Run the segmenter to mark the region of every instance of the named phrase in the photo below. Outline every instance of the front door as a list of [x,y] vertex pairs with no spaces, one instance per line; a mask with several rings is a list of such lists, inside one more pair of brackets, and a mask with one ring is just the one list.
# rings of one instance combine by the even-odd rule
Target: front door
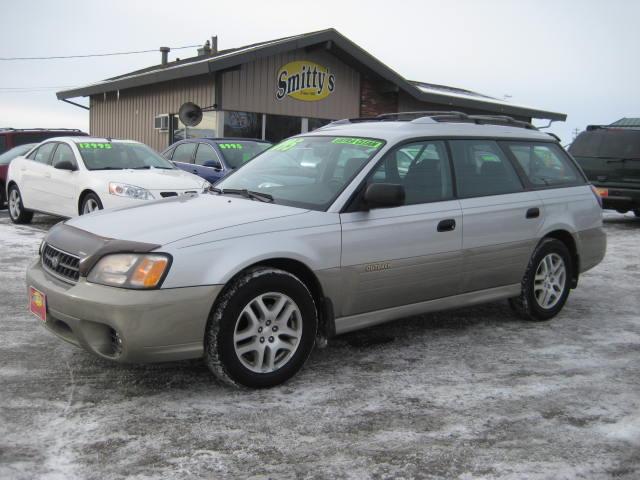
[[[78,177],[79,173],[77,169],[78,163],[71,149],[67,144],[59,143],[52,157],[51,166],[48,167],[50,176],[49,189],[51,200],[50,212],[70,217],[78,215],[79,211],[79,207],[76,202],[78,191]],[[69,162],[77,167],[75,171],[58,169],[55,165],[65,161]]]
[[346,316],[445,297],[457,293],[460,280],[462,236],[462,212],[459,202],[453,198],[451,172],[444,142],[426,141],[405,144],[387,154],[369,176],[367,183],[391,183],[404,185],[406,195],[405,206],[358,211],[341,214],[342,230],[342,269],[346,295],[336,316]]

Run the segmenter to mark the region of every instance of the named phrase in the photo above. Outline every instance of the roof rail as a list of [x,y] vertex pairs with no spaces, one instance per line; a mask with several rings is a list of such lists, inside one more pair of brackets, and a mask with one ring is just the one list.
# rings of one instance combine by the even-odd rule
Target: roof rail
[[341,125],[349,123],[353,123],[375,121],[410,121],[418,123],[424,123],[424,120],[430,120],[434,122],[455,122],[474,123],[480,125],[486,124],[511,126],[533,130],[539,130],[534,125],[528,122],[515,119],[512,117],[504,115],[480,115],[468,114],[458,111],[413,111],[409,112],[399,112],[383,114],[373,117],[348,118],[332,122],[328,125]]

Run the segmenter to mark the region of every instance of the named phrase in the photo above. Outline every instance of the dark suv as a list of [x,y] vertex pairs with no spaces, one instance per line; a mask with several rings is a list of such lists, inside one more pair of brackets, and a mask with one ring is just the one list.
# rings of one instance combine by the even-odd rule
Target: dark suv
[[29,143],[38,143],[50,138],[60,136],[70,136],[87,135],[87,133],[77,129],[67,129],[63,128],[51,129],[38,128],[26,129],[4,128],[0,127],[0,154],[17,146]]
[[597,188],[603,200],[603,208],[616,210],[622,214],[632,210],[636,216],[640,217],[640,127],[600,126],[591,125],[579,135],[570,146],[569,151],[582,167],[588,178]]

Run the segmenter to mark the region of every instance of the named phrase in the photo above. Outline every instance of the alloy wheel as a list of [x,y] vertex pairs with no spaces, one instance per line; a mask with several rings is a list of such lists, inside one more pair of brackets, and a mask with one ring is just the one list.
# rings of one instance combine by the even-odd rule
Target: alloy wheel
[[537,304],[544,309],[551,309],[559,302],[563,294],[566,283],[566,268],[565,263],[562,257],[556,253],[551,253],[542,258],[535,273],[534,282],[534,294]]
[[11,191],[9,197],[9,211],[12,218],[17,219],[20,215],[21,211],[20,206],[20,195],[17,189],[13,188]]
[[95,199],[91,198],[85,201],[82,214],[86,214],[91,213],[100,209],[98,203]]
[[233,341],[236,355],[245,368],[257,373],[270,373],[278,370],[288,363],[298,348],[302,335],[303,324],[300,310],[296,303],[288,296],[277,292],[269,292],[258,296],[251,300],[243,309],[236,322]]

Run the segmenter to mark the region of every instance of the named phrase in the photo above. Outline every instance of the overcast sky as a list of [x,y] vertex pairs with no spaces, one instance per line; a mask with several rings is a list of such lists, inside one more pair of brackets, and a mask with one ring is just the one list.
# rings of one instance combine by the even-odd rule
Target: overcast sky
[[[138,1],[4,0],[0,21],[0,57],[69,55],[152,49],[164,45],[173,47],[203,43],[209,36],[218,35],[220,49],[333,27],[406,78],[469,89],[520,104],[569,114],[566,123],[555,123],[550,130],[561,136],[564,144],[571,141],[574,128],[582,129],[589,124],[606,124],[625,116],[640,116],[640,63],[637,49],[640,44],[640,1],[560,1],[556,0],[514,1],[453,0],[449,1],[331,1],[272,1]],[[0,61],[0,126],[27,127],[67,127],[88,130],[88,112],[57,100],[54,92],[68,86],[79,86],[160,62],[160,52],[103,58],[33,61]],[[196,49],[172,51],[169,58],[193,56]]]

